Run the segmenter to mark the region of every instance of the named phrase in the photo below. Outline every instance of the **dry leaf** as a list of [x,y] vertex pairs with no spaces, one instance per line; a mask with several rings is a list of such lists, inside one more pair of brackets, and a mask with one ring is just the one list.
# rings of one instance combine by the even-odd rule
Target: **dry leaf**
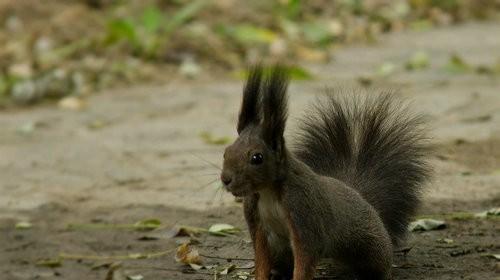
[[176,252],[175,259],[178,263],[179,262],[186,264],[195,264],[200,265],[201,263],[201,258],[199,255],[198,250],[192,247],[187,243],[184,243],[178,247]]

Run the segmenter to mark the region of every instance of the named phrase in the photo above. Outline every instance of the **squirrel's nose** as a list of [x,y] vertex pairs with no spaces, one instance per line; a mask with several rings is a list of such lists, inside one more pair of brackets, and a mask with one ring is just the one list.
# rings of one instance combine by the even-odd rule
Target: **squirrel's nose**
[[231,175],[230,175],[226,173],[222,173],[221,176],[221,181],[222,181],[224,185],[228,186],[231,183],[232,179]]

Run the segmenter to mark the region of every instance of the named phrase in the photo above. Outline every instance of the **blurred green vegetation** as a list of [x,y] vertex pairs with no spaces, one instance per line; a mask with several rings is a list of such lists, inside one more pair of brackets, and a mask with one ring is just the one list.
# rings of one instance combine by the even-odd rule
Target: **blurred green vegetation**
[[[42,2],[16,1],[0,5],[0,18],[4,19],[0,33],[0,100],[28,104],[49,98],[58,98],[72,94],[86,94],[119,84],[157,81],[161,82],[176,75],[188,78],[197,77],[203,69],[210,69],[210,74],[240,73],[244,65],[257,61],[282,61],[320,63],[329,61],[331,53],[337,46],[354,42],[374,43],[381,33],[410,29],[419,30],[471,20],[498,18],[500,3],[494,0],[340,0],[336,1],[322,0],[303,1],[299,0],[253,1],[221,0],[149,0],[145,1],[105,0],[47,0]],[[412,70],[424,69],[429,63],[425,53],[419,52],[409,59],[405,69]],[[467,71],[457,55],[446,68],[451,72],[458,73]],[[299,80],[312,78],[304,69],[297,67],[292,69]],[[388,66],[380,69],[384,76],[392,68]],[[61,85],[62,89],[54,89],[53,83]]]

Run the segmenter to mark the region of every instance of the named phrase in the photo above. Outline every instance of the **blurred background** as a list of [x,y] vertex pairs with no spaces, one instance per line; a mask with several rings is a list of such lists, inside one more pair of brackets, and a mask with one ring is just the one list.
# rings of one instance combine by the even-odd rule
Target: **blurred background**
[[[416,222],[431,218],[433,226],[412,234],[406,247],[396,253],[394,269],[395,279],[497,279],[500,272],[500,97],[500,0],[277,0],[271,1],[211,0],[0,0],[0,279],[91,279],[114,280],[170,279],[252,279],[253,253],[242,212],[242,204],[220,187],[219,175],[224,147],[237,138],[235,125],[248,64],[286,62],[291,75],[290,112],[286,133],[288,143],[293,144],[298,121],[313,100],[327,90],[371,93],[390,90],[411,102],[411,108],[426,115],[435,152],[429,159],[436,173],[424,196],[424,203]],[[319,279],[339,279],[336,270],[322,264],[318,270]]]
[[[244,66],[256,61],[287,61],[297,63],[293,73],[297,79],[311,79],[314,75],[298,65],[332,62],[336,49],[352,44],[376,44],[381,34],[409,30],[423,31],[439,27],[459,24],[469,21],[482,21],[498,18],[500,3],[496,0],[344,0],[334,1],[322,0],[302,1],[298,0],[252,1],[221,0],[213,1],[202,0],[188,1],[181,0],[133,1],[108,0],[32,1],[16,1],[2,0],[0,4],[0,105],[14,104],[32,104],[48,99],[91,94],[104,89],[134,84],[163,83],[175,78],[188,79],[241,78]],[[407,58],[406,70],[414,70],[427,67],[430,63],[428,53],[415,51],[414,55]],[[492,58],[491,64],[473,70],[485,74],[499,73],[499,58]],[[460,71],[467,66],[461,57],[450,54],[450,71]],[[380,66],[379,73],[391,72],[393,65]]]

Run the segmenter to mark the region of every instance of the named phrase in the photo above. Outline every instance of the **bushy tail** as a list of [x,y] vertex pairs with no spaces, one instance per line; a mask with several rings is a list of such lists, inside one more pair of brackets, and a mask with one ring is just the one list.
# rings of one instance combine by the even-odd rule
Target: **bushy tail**
[[419,205],[422,187],[430,176],[431,171],[427,163],[429,150],[422,124],[422,117],[409,113],[406,106],[401,102],[395,102],[392,94],[385,93],[367,96],[342,94],[330,94],[319,102],[302,122],[300,135],[294,151],[297,156],[319,174],[334,177],[343,181],[358,191],[379,213],[394,243],[398,243],[405,235],[409,221],[415,213]]

